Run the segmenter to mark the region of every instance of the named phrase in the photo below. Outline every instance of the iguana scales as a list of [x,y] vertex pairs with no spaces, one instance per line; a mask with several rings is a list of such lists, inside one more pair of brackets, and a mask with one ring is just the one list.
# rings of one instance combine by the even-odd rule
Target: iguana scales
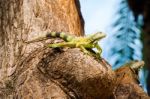
[[47,32],[46,34],[33,40],[29,41],[28,42],[28,43],[36,41],[39,41],[43,39],[47,39],[52,37],[53,38],[57,37],[63,39],[65,42],[50,44],[48,44],[48,47],[54,48],[63,47],[79,48],[85,53],[88,54],[94,54],[90,51],[89,50],[89,49],[93,51],[93,50],[91,49],[96,48],[96,51],[93,52],[97,53],[93,55],[95,55],[99,57],[100,57],[100,55],[102,51],[101,47],[99,46],[98,41],[106,36],[104,33],[100,32],[98,32],[94,34],[87,36],[83,37],[79,37],[67,34],[63,32]]

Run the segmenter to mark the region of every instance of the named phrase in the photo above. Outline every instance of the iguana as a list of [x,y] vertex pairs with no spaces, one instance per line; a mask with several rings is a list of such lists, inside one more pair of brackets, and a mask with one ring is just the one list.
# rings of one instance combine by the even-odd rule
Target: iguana
[[[27,42],[28,43],[29,43],[42,40],[45,39],[52,38],[50,37],[54,38],[57,37],[63,39],[65,42],[50,44],[48,44],[48,47],[55,48],[64,47],[79,48],[85,53],[91,55],[91,54],[93,55],[97,55],[95,56],[100,57],[102,50],[98,43],[98,41],[106,36],[104,33],[100,32],[98,32],[94,34],[87,36],[83,37],[79,37],[70,35],[63,32],[48,32],[46,33],[42,36],[35,39]],[[97,51],[93,51],[97,54],[92,53],[94,52],[89,51],[93,49],[94,48],[96,48]],[[88,50],[89,48],[90,50]]]

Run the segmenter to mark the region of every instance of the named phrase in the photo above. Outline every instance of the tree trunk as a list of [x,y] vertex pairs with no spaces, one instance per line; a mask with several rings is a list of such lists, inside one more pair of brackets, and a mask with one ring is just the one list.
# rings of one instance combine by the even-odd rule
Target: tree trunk
[[[47,47],[47,44],[52,43],[61,42],[61,39],[53,39],[45,40],[28,44],[25,42],[37,37],[38,37],[47,31],[55,31],[59,32],[63,31],[77,36],[81,36],[85,33],[83,28],[84,24],[80,10],[79,0],[18,0],[20,1],[12,0],[0,0],[0,49],[1,47],[0,54],[0,98],[3,99],[53,99],[110,99],[116,98],[121,94],[118,94],[118,83],[118,79],[116,83],[116,76],[115,72],[111,70],[111,66],[103,59],[98,59],[92,56],[87,55],[82,52],[77,48],[61,48],[53,49]],[[131,99],[135,99],[133,96]]]
[[[15,0],[11,0],[3,1],[5,0],[0,0],[0,49],[1,47],[0,54],[0,98],[5,99],[28,99],[32,98],[36,99],[49,98],[49,99],[54,98],[64,99],[69,98],[81,98],[86,99],[90,98],[94,99],[100,97],[104,98],[110,95],[113,89],[114,85],[114,73],[111,69],[109,65],[104,63],[100,61],[95,61],[94,58],[84,54],[78,49],[53,49],[45,47],[49,43],[60,41],[58,39],[56,40],[52,39],[40,42],[36,42],[31,44],[26,44],[25,42],[41,35],[45,31],[61,31],[70,33],[77,36],[81,36],[84,32],[83,27],[83,21],[78,0],[21,0],[17,1]],[[105,88],[108,93],[103,92]]]
[[[5,0],[0,0],[0,49],[1,47],[0,54],[0,60],[1,76],[0,78],[7,77],[14,67],[17,62],[23,57],[27,57],[30,53],[31,52],[35,51],[38,46],[39,48],[39,44],[36,44],[32,45],[32,47],[24,43],[26,41],[40,35],[42,31],[46,30],[55,31],[62,31],[66,32],[73,33],[78,36],[83,34],[83,23],[80,22],[81,17],[79,17],[80,13],[78,15],[78,10],[77,12],[75,3],[76,4],[74,0],[54,0],[26,0],[14,1],[16,0],[11,0],[3,1]],[[41,47],[44,44],[40,44]]]

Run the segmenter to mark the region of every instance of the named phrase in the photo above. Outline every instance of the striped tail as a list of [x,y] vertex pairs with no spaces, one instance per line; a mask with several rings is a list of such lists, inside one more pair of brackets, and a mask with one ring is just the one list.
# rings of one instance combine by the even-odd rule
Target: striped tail
[[63,32],[48,32],[46,35],[47,39],[48,38],[54,37],[53,38],[57,37],[62,39],[68,42],[73,40],[74,38],[74,37]]

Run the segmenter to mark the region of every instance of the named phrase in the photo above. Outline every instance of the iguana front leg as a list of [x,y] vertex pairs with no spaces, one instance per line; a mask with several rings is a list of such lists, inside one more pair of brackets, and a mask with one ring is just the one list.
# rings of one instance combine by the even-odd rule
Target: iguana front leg
[[91,53],[86,49],[84,48],[86,47],[80,46],[80,49],[86,54],[90,55]]
[[98,43],[97,44],[96,42],[95,47],[97,50],[96,54],[100,56],[102,52],[102,50]]
[[87,50],[84,46],[80,46],[80,49],[86,54],[97,57],[98,59],[100,56],[92,52]]

